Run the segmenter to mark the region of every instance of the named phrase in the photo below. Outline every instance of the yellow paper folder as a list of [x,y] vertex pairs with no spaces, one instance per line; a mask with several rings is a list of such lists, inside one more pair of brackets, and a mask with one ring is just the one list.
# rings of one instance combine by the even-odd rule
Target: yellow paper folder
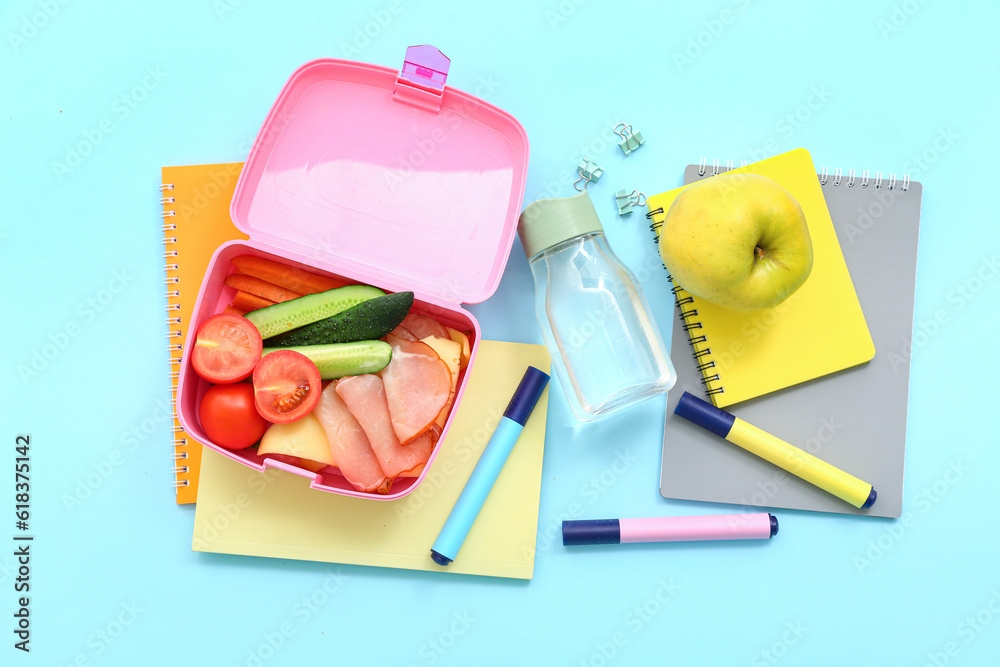
[[[731,170],[727,174],[753,173],[770,178],[784,187],[799,203],[805,215],[814,251],[813,270],[803,286],[784,302],[771,309],[749,314],[728,310],[707,302],[684,291],[682,286],[676,286],[677,303],[693,353],[698,360],[707,394],[716,407],[724,407],[870,361],[875,356],[875,348],[851,279],[811,157],[805,149],[798,149],[747,166]],[[675,198],[688,186],[648,197],[649,209],[657,231]]]
[[206,448],[203,455],[192,546],[197,551],[531,579],[533,571],[547,409],[547,392],[539,401],[454,563],[443,569],[430,558],[431,547],[529,364],[549,373],[550,359],[544,346],[482,340],[471,371],[467,389],[439,453],[423,483],[408,495],[392,502],[362,499],[311,490],[307,479],[273,469],[259,474]]

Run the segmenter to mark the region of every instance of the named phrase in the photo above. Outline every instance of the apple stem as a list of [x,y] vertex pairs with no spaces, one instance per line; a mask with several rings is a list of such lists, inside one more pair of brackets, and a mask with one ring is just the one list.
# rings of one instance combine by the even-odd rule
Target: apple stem
[[759,260],[763,259],[764,255],[764,251],[761,247],[757,246],[755,246],[754,251],[755,256],[757,260]]

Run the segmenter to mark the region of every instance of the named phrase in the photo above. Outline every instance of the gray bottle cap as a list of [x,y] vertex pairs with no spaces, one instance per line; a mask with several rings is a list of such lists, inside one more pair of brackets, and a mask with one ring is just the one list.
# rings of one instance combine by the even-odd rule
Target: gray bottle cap
[[573,197],[543,199],[535,202],[526,207],[520,216],[518,224],[518,232],[526,255],[529,259],[540,252],[571,238],[585,234],[604,230],[589,194],[585,191]]

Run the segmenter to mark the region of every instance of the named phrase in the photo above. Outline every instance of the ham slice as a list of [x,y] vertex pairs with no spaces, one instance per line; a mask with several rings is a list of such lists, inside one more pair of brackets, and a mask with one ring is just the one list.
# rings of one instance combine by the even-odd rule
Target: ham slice
[[391,335],[385,337],[392,349],[392,357],[388,365],[379,373],[384,384],[384,390],[393,429],[399,442],[406,445],[428,430],[433,424],[447,403],[452,391],[452,378],[448,366],[429,345],[423,342],[404,340]]
[[434,319],[428,316],[417,313],[411,312],[402,321],[401,326],[410,331],[417,339],[421,339],[431,336],[442,338],[449,338],[449,334],[446,328]]
[[342,378],[334,384],[334,389],[365,432],[383,473],[388,478],[394,478],[425,463],[434,447],[434,439],[429,435],[406,446],[401,445],[394,431],[382,379],[375,373]]
[[327,436],[333,458],[342,475],[356,490],[383,494],[388,493],[392,480],[386,476],[382,469],[365,432],[336,391],[335,385],[331,382],[323,391],[314,412]]
[[401,325],[399,325],[384,338],[388,343],[390,337],[395,337],[395,339],[402,339],[414,341],[419,340],[413,333]]
[[446,364],[448,366],[451,378],[451,388],[449,396],[444,406],[439,413],[435,420],[435,426],[439,429],[443,429],[451,408],[456,393],[461,365],[461,343],[450,338],[446,339],[431,336],[421,340],[431,347]]

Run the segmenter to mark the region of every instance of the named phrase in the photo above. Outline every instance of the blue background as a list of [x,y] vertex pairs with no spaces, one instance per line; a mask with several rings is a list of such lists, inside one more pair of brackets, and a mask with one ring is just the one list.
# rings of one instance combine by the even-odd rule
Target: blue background
[[[286,665],[314,661],[395,665],[541,663],[596,666],[645,660],[674,664],[993,664],[1000,648],[1000,581],[996,516],[998,448],[987,420],[995,413],[998,224],[992,173],[997,159],[1000,58],[992,44],[1000,24],[996,3],[862,2],[787,3],[715,0],[683,7],[574,0],[492,3],[215,1],[132,3],[15,0],[0,9],[0,292],[3,296],[0,467],[0,557],[0,664]],[[804,145],[819,166],[909,174],[924,184],[913,352],[903,518],[894,521],[780,511],[781,534],[769,543],[658,545],[567,551],[556,538],[560,520],[575,510],[591,517],[697,514],[730,508],[664,500],[658,495],[662,399],[605,422],[576,426],[556,384],[550,404],[535,574],[531,582],[194,553],[190,549],[193,509],[173,504],[170,424],[160,409],[168,391],[159,192],[161,165],[242,161],[278,91],[297,66],[316,57],[345,57],[398,68],[408,44],[434,44],[453,60],[448,84],[481,96],[515,115],[527,129],[532,149],[525,200],[572,194],[573,168],[586,154],[608,170],[593,188],[612,245],[638,275],[665,333],[673,317],[665,280],[642,217],[617,218],[611,193],[622,186],[655,193],[680,184],[684,165],[701,159],[752,160]],[[17,434],[31,434],[32,653],[14,650],[14,447]],[[492,299],[471,308],[488,338],[540,343],[531,307],[532,283],[519,242],[515,242],[501,286]],[[609,128],[623,120],[644,133],[648,143],[626,159]],[[35,376],[19,374],[47,344],[59,347]],[[65,501],[95,471],[102,479],[80,505]],[[153,420],[157,427],[131,448],[125,435]]]

